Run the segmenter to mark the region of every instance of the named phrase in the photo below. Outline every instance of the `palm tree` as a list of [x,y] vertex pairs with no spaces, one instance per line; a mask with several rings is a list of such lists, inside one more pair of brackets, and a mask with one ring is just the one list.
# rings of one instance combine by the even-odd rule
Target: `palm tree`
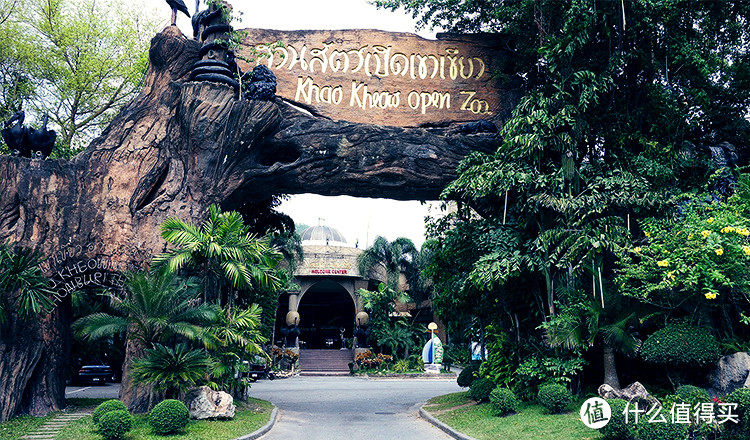
[[80,334],[91,339],[109,337],[116,334],[126,334],[127,341],[120,397],[133,412],[146,412],[151,404],[152,396],[151,389],[133,386],[130,370],[132,360],[144,357],[146,350],[155,348],[156,344],[163,343],[174,337],[192,340],[203,340],[205,335],[205,327],[216,319],[217,313],[216,307],[200,302],[195,283],[188,279],[183,279],[170,272],[164,270],[153,273],[143,272],[129,275],[123,297],[109,293],[105,294],[110,298],[110,305],[116,314],[97,313],[81,318],[74,323],[74,329]]
[[177,218],[169,218],[161,226],[161,235],[169,243],[176,245],[176,248],[153,258],[154,268],[166,267],[170,272],[177,272],[184,267],[192,267],[197,271],[202,279],[204,300],[212,299],[220,304],[230,302],[233,295],[221,288],[224,280],[228,280],[232,288],[247,289],[252,287],[267,288],[280,288],[280,281],[275,269],[282,257],[280,253],[269,244],[269,238],[265,237],[260,239],[250,233],[240,214],[234,211],[223,213],[217,205],[210,205],[209,216],[200,227]]
[[165,398],[177,398],[179,394],[185,392],[204,380],[209,366],[209,360],[206,354],[201,350],[191,349],[187,344],[178,344],[174,349],[160,344],[155,344],[154,348],[145,350],[145,358],[133,359],[132,366],[133,379],[136,384],[152,384],[157,392],[165,392]]
[[401,237],[391,242],[381,236],[377,236],[372,245],[365,250],[358,258],[358,267],[359,271],[363,276],[379,265],[386,270],[388,287],[394,290],[398,290],[400,274],[405,271],[417,260],[416,256],[419,252],[414,244],[410,239]]
[[[631,330],[635,320],[635,313],[625,311],[621,308],[611,304],[608,310],[604,309],[597,300],[588,300],[573,306],[568,306],[568,310],[562,312],[543,325],[546,329],[548,339],[551,345],[571,349],[580,347],[586,349],[593,346],[597,341],[601,341],[603,349],[604,382],[617,389],[621,388],[615,362],[615,350],[628,355],[636,354],[642,342],[635,336]],[[618,315],[612,315],[611,310],[619,310]]]

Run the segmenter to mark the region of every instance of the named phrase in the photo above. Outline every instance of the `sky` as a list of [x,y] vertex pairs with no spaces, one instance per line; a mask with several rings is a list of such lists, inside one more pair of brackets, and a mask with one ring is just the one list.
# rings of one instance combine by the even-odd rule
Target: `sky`
[[[424,218],[436,203],[423,204],[418,201],[395,201],[384,199],[355,198],[346,196],[328,197],[309,194],[292,196],[280,206],[279,210],[292,217],[295,222],[314,226],[320,223],[338,229],[352,246],[358,242],[360,248],[367,247],[379,235],[391,241],[399,237],[408,237],[420,248],[424,240]],[[397,32],[409,32],[416,33],[425,38],[434,38],[435,32],[427,29],[416,32],[416,21],[403,11],[393,12],[376,8],[364,0],[280,0],[268,1],[246,0],[229,0],[236,13],[241,13],[241,21],[235,28],[254,28],[288,30],[329,29],[374,29]],[[182,14],[177,23],[186,35],[193,36],[189,19]],[[185,0],[191,13],[195,10],[195,0]]]

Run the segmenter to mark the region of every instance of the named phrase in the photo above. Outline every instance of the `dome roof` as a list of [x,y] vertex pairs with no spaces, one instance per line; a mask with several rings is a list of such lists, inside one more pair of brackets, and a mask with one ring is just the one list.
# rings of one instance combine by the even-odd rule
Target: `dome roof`
[[347,242],[343,235],[336,229],[328,226],[318,225],[319,226],[308,227],[302,234],[300,239],[304,242],[314,241],[317,242],[327,242],[331,244],[336,243],[347,243]]

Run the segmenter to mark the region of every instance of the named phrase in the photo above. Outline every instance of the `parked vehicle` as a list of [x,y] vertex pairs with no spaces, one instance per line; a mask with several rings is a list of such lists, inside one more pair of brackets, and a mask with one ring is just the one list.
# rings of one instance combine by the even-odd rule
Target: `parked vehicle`
[[103,385],[108,382],[112,382],[116,380],[116,374],[112,367],[108,365],[84,365],[77,372],[72,379],[72,383],[91,383]]
[[259,379],[266,378],[270,380],[275,380],[275,375],[271,368],[263,364],[248,364],[248,371],[243,373],[243,376],[248,378],[250,381],[254,382]]

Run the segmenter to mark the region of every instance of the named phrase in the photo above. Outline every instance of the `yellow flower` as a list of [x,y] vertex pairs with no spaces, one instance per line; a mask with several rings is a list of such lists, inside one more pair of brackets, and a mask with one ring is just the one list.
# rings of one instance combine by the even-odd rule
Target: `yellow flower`
[[711,292],[707,292],[709,293],[704,294],[705,298],[708,299],[716,299],[717,297],[717,293]]
[[739,234],[745,236],[750,236],[750,230],[749,230],[746,228],[739,228],[735,231]]
[[711,233],[711,231],[709,230],[703,230],[701,233],[701,234],[704,238],[708,237]]
[[715,249],[715,253],[720,256],[723,255],[724,251],[723,248],[717,248],[719,249]]
[[668,272],[667,276],[671,281],[675,281],[676,280],[676,276],[674,271],[669,271],[671,272]]
[[695,234],[690,233],[687,238],[689,239],[693,239],[694,235]]
[[651,237],[651,233],[647,231],[645,231],[644,234],[647,237]]
[[669,265],[669,261],[665,260],[661,260],[656,262],[659,267],[668,267]]
[[714,218],[713,217],[709,217],[707,220],[707,224],[708,223],[710,224],[714,222]]
[[641,252],[641,247],[636,247],[632,250],[634,250],[634,252],[639,253]]
[[745,254],[746,255],[750,256],[750,246],[746,246],[748,245],[744,246],[743,245],[742,249]]

